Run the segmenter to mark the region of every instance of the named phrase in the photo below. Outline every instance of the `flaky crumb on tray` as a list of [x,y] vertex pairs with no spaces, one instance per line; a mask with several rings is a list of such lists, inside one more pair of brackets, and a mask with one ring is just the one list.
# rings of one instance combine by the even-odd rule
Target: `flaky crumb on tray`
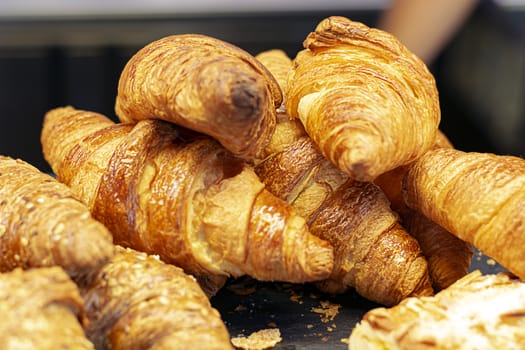
[[320,302],[321,306],[320,308],[312,308],[311,311],[315,313],[317,313],[321,315],[321,322],[326,323],[333,320],[339,312],[341,305],[329,302],[330,301],[322,301]]
[[273,348],[276,344],[282,341],[280,330],[277,328],[271,328],[267,329],[264,329],[254,332],[247,337],[245,336],[234,337],[230,340],[236,349],[251,350],[261,350]]

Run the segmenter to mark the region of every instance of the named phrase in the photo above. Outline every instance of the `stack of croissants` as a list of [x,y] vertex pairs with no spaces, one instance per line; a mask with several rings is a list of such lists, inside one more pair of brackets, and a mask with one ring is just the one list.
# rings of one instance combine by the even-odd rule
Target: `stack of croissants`
[[[389,33],[335,15],[321,21],[304,41],[304,48],[292,58],[278,48],[252,55],[227,42],[200,34],[177,34],[149,43],[129,59],[120,76],[115,111],[118,121],[98,113],[65,106],[49,110],[44,117],[41,138],[43,153],[54,174],[49,176],[23,160],[0,155],[0,309],[4,319],[0,324],[0,349],[233,349],[228,330],[210,300],[228,281],[245,275],[257,280],[312,284],[322,292],[339,295],[350,289],[382,306],[368,311],[349,334],[349,349],[471,349],[522,349],[525,337],[525,160],[519,157],[457,150],[440,129],[440,106],[435,80],[425,64]],[[494,259],[508,271],[488,276],[469,269],[476,248]]]

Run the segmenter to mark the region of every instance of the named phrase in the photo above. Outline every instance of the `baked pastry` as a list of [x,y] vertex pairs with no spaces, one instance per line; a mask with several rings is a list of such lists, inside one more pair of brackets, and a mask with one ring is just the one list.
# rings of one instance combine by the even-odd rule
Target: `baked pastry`
[[136,121],[151,118],[157,118],[177,124],[214,137],[226,148],[235,154],[246,159],[253,159],[269,140],[275,126],[275,110],[282,102],[282,93],[276,81],[263,65],[252,56],[238,47],[213,37],[196,34],[179,34],[165,37],[150,43],[141,49],[128,61],[121,74],[118,85],[118,91],[115,108],[118,118],[124,122]]
[[117,252],[113,259],[99,273],[91,286],[83,292],[89,323],[85,332],[99,350],[108,349],[118,350],[143,349],[232,349],[229,334],[216,309],[212,308],[207,296],[194,278],[186,274],[178,267],[164,263],[154,256],[117,246]]
[[412,162],[428,150],[433,144],[440,120],[440,111],[438,94],[434,78],[423,62],[407,49],[394,37],[388,33],[342,17],[334,16],[322,20],[304,42],[305,49],[299,52],[295,58],[292,72],[289,77],[285,93],[286,109],[290,116],[299,118],[310,136],[318,146],[321,153],[352,178],[361,181],[371,181],[381,174],[402,165]]
[[[383,191],[391,202],[391,206],[400,216],[402,224],[411,235],[415,237],[419,244],[423,253],[427,259],[429,272],[434,290],[438,291],[449,286],[454,282],[468,273],[474,253],[473,244],[460,239],[416,210],[407,207],[404,201],[402,190],[403,177],[411,165],[404,165],[381,175],[374,181]],[[442,131],[438,130],[436,139],[433,148],[454,148],[451,142]]]
[[181,267],[188,273],[201,279],[224,280],[229,276],[237,277],[245,274],[260,280],[298,282],[316,281],[328,277],[333,267],[333,250],[329,244],[309,232],[304,219],[295,213],[289,204],[279,199],[266,190],[250,166],[230,153],[208,136],[186,134],[186,130],[160,120],[146,120],[133,124],[116,124],[100,114],[64,107],[51,110],[46,114],[42,134],[44,154],[58,178],[72,188],[73,192],[89,206],[94,216],[106,225],[113,234],[116,244],[157,255],[164,261]]
[[114,249],[111,234],[104,225],[92,218],[88,207],[77,199],[68,187],[25,161],[0,155],[0,272],[6,272],[18,267],[25,269],[40,267],[60,266],[79,284],[84,283],[102,266],[111,259]]
[[[306,219],[311,232],[331,243],[334,248],[334,269],[329,278],[316,284],[320,289],[329,293],[343,293],[351,287],[366,298],[385,305],[394,305],[406,297],[416,295],[429,295],[433,293],[426,263],[418,244],[399,224],[397,214],[392,211],[384,194],[374,184],[354,181],[324,157],[306,133],[299,120],[288,116],[284,107],[280,108],[275,132],[263,158],[257,163],[255,170],[269,191],[290,203],[295,210]],[[282,51],[271,50],[255,56],[275,75],[279,84],[286,84],[286,78],[292,66],[292,61]]]
[[378,308],[368,311],[352,331],[349,340],[349,350],[373,349],[434,349],[438,350],[453,349],[481,350],[498,349],[522,349],[525,342],[525,283],[504,273],[485,275],[476,270],[465,276],[433,297],[408,298],[392,308]]
[[0,323],[0,348],[4,350],[55,350],[60,349],[83,350],[95,350],[93,344],[86,338],[83,328],[85,322],[84,305],[77,286],[61,268],[56,267],[49,267],[35,268],[28,270],[17,268],[9,272],[0,274],[0,313],[3,319]]
[[525,278],[525,219],[525,160],[519,157],[499,155],[489,153],[467,152],[454,149],[440,148],[428,152],[410,166],[403,180],[403,192],[406,204],[424,215],[464,241],[469,242],[521,278]]

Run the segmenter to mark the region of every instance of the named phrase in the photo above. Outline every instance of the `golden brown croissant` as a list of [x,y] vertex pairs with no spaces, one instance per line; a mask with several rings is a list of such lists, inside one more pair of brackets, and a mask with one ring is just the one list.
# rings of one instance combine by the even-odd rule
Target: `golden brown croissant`
[[275,79],[282,92],[286,90],[288,77],[293,67],[293,63],[291,58],[283,50],[277,49],[268,49],[270,50],[262,51],[254,57],[265,66]]
[[98,349],[195,349],[232,349],[229,334],[217,311],[210,304],[208,299],[194,278],[186,274],[178,267],[164,263],[157,258],[134,250],[117,247],[117,253],[112,261],[103,268],[91,286],[83,292],[89,324],[86,328],[86,333]]
[[438,291],[447,287],[459,279],[466,275],[469,271],[474,253],[472,244],[464,241],[455,236],[442,227],[415,210],[408,209],[401,214],[403,227],[417,240],[423,253],[427,259],[429,272],[434,290]]
[[[255,170],[269,191],[290,203],[299,214],[306,218],[312,233],[324,238],[334,246],[335,259],[333,272],[329,279],[323,281],[317,284],[325,292],[340,293],[351,287],[355,288],[360,294],[369,299],[387,305],[395,304],[409,295],[432,294],[425,261],[416,242],[398,225],[396,214],[391,211],[386,200],[380,190],[373,185],[351,181],[348,176],[323,157],[306,133],[297,119],[288,117],[283,107],[278,112],[277,126],[264,158],[256,165]],[[292,61],[280,51],[272,50],[255,56],[275,75],[278,82],[283,83],[287,65],[291,69]],[[396,256],[396,264],[388,257],[389,253]],[[386,225],[382,227],[375,221],[379,218]],[[363,229],[371,223],[370,230]],[[392,246],[398,250],[393,253]]]
[[[381,175],[374,181],[385,193],[391,202],[391,207],[400,215],[402,224],[411,235],[415,237],[427,259],[429,271],[434,289],[438,291],[449,286],[454,282],[467,274],[469,270],[474,251],[471,243],[461,240],[417,211],[407,207],[402,194],[402,180],[410,165],[404,165]],[[453,148],[452,144],[443,132],[439,130],[433,148]]]
[[17,268],[9,272],[0,274],[0,313],[3,319],[0,323],[0,348],[4,350],[53,350],[62,349],[81,350],[94,349],[93,345],[85,336],[83,326],[85,322],[84,305],[77,286],[60,267],[43,267],[29,270],[24,270]]
[[451,350],[456,349],[522,349],[525,342],[525,284],[502,273],[483,276],[479,271],[474,271],[432,297],[408,298],[390,309],[382,308],[373,309],[365,314],[362,320],[352,330],[349,340],[349,350],[374,349],[404,349],[408,350],[419,349]]
[[112,257],[114,247],[111,234],[103,225],[91,217],[88,206],[76,199],[68,187],[24,161],[0,155],[0,271],[9,271],[16,267],[27,269],[33,267],[47,267],[57,265],[63,268],[76,282],[80,283],[87,279]]
[[265,184],[268,190],[290,203],[299,214],[305,217],[312,233],[330,242],[334,248],[334,269],[330,278],[317,285],[324,291],[332,293],[340,293],[351,287],[366,298],[385,305],[392,305],[411,295],[424,295],[433,294],[426,263],[418,244],[399,224],[397,215],[390,209],[389,202],[379,188],[372,184],[354,181],[324,158],[319,152],[309,137],[303,136],[293,140],[289,139],[290,144],[281,151],[268,156],[255,167],[256,172]]
[[415,160],[432,146],[440,120],[439,100],[434,78],[422,61],[405,48],[396,38],[387,33],[341,17],[329,17],[319,23],[315,31],[309,34],[304,43],[305,48],[296,55],[285,93],[286,109],[290,116],[300,118],[307,132],[318,146],[322,154],[330,160],[352,178],[361,181],[370,181],[385,172]]
[[159,256],[164,261],[180,266],[188,273],[198,276],[238,276],[246,274],[258,279],[297,282],[313,281],[326,278],[332,270],[333,258],[332,247],[326,242],[310,234],[303,218],[294,213],[290,206],[267,191],[251,168],[208,137],[182,139],[182,130],[171,124],[157,120],[147,120],[134,124],[113,124],[101,115],[65,107],[52,110],[46,114],[42,134],[44,155],[59,179],[67,184],[91,209],[94,216],[107,225],[113,234],[115,243]]
[[275,126],[275,108],[281,104],[282,93],[276,81],[262,64],[244,50],[215,38],[196,34],[183,34],[165,37],[151,43],[140,50],[128,61],[120,77],[116,102],[116,112],[119,119],[124,122],[135,121],[151,118],[159,118],[212,136],[233,153],[252,160],[268,141]]
[[[302,136],[307,135],[299,119],[290,117],[286,112],[285,102],[283,102],[276,111],[276,124],[275,129],[270,139],[263,152],[259,156],[256,163],[268,156],[281,151],[289,145],[293,141]],[[284,91],[287,85],[288,76],[292,69],[292,60],[283,50],[273,49],[262,52],[255,56],[270,72],[275,78],[282,90]]]
[[[382,174],[375,179],[374,183],[380,187],[391,202],[392,208],[398,212],[402,212],[407,209],[403,196],[402,189],[402,181],[405,174],[409,167],[409,164],[401,166]],[[431,149],[438,148],[455,148],[448,138],[442,131],[438,129],[434,143]]]
[[461,239],[471,243],[521,278],[525,278],[525,221],[525,160],[517,157],[474,152],[464,152],[459,150],[442,148],[429,151],[411,165],[403,181],[403,191],[407,205],[417,210]]

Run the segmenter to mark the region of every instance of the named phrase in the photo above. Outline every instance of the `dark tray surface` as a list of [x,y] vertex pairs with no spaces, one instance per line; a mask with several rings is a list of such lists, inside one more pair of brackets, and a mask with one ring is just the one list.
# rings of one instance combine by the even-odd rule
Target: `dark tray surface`
[[[368,310],[380,306],[358,295],[355,291],[351,290],[344,294],[335,296],[327,295],[320,292],[312,285],[297,285],[285,283],[268,283],[260,282],[247,278],[243,278],[230,282],[211,300],[213,305],[220,313],[232,337],[239,336],[248,336],[253,332],[263,329],[275,327],[279,328],[283,340],[273,349],[282,350],[348,349],[348,345],[343,340],[348,338],[354,326]],[[471,270],[479,269],[485,274],[501,272],[505,270],[492,259],[476,251],[472,261]],[[325,310],[326,302],[332,305],[340,305],[338,312],[332,320],[328,319],[324,313],[315,312],[314,309]]]

